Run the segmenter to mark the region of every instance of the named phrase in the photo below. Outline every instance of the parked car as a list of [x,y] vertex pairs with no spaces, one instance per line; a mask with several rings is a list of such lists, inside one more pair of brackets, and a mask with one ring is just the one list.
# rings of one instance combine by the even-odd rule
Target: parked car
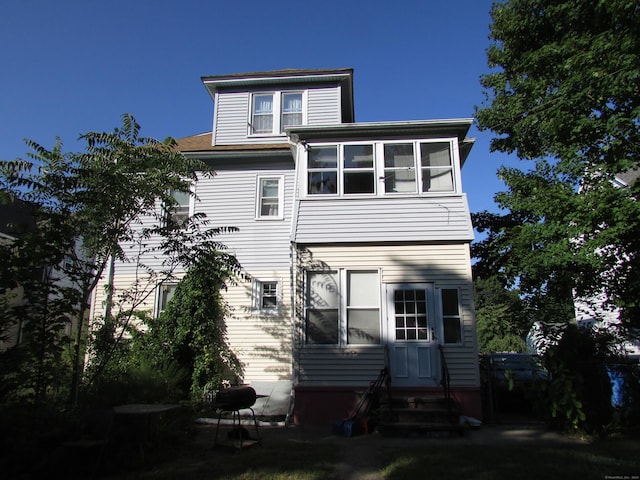
[[480,355],[480,367],[486,407],[491,411],[488,412],[492,417],[495,412],[532,412],[531,389],[535,382],[547,380],[549,375],[542,365],[538,356],[524,353],[492,353]]

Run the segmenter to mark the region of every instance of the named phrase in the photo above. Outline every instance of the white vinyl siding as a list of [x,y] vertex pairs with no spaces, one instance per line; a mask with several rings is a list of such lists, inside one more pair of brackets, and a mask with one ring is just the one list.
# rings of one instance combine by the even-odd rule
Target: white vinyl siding
[[398,242],[413,241],[472,241],[474,236],[466,194],[436,197],[372,198],[324,198],[320,201],[313,199],[299,201],[293,225],[293,240],[299,243],[320,243],[349,242],[382,241]]
[[338,87],[325,87],[323,88],[312,88],[308,90],[308,97],[307,106],[308,104],[307,121],[307,125],[329,125],[341,123],[341,118],[342,114],[341,107],[341,89]]
[[254,312],[252,295],[253,283],[249,281],[241,281],[236,285],[231,285],[223,294],[226,302],[233,307],[226,321],[226,330],[228,344],[243,363],[244,383],[283,381],[291,381],[291,320],[288,315],[290,308],[288,301],[291,295],[288,280],[291,273],[287,270],[263,272],[251,272],[255,277],[270,277],[277,278],[281,289],[280,296],[285,304],[282,307],[282,314],[276,314],[272,311],[263,314]]
[[[307,266],[311,269],[320,265],[333,269],[346,268],[351,270],[370,269],[373,264],[380,268],[382,284],[392,283],[433,283],[437,289],[457,289],[459,294],[460,313],[462,328],[462,340],[460,344],[445,345],[445,352],[451,376],[452,386],[478,386],[479,380],[473,299],[469,244],[459,244],[409,245],[372,245],[310,246],[302,247],[298,253],[298,264],[302,270]],[[303,347],[303,331],[298,338],[300,369],[299,376],[301,385],[357,385],[367,385],[384,364],[384,351],[383,346],[316,348]],[[343,365],[350,365],[345,373],[337,370]],[[390,333],[386,327],[383,331],[384,339],[388,339]],[[386,319],[386,309],[383,301],[382,317]]]
[[[215,100],[215,110],[213,134],[213,145],[263,144],[268,143],[286,143],[286,136],[279,132],[272,135],[249,135],[249,126],[251,122],[252,100],[252,92],[217,92]],[[306,110],[302,117],[306,116],[306,125],[323,125],[341,123],[340,87],[335,86],[319,88],[311,88],[307,90],[292,90],[296,92],[304,91],[306,96]]]

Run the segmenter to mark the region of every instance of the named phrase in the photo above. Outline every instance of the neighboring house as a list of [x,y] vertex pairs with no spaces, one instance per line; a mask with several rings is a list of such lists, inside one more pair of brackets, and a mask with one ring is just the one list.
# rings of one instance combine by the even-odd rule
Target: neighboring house
[[[0,202],[0,241],[4,245],[13,243],[26,230],[33,228],[34,224],[33,217],[27,205],[23,202],[16,200],[6,203]],[[23,325],[21,321],[19,323],[6,326],[2,325],[3,329],[0,333],[4,338],[3,342],[0,338],[0,352],[4,351],[21,343],[22,339]],[[9,305],[24,305],[23,293],[22,288],[19,286],[2,292],[3,297],[1,302],[8,302]]]
[[[347,414],[356,394],[375,380],[388,358],[393,391],[417,394],[441,393],[441,361],[438,348],[441,344],[450,373],[452,393],[463,414],[481,418],[481,400],[469,245],[474,237],[466,195],[462,191],[461,170],[474,141],[466,137],[472,119],[455,119],[355,124],[352,69],[331,70],[289,70],[205,77],[201,78],[214,103],[213,131],[178,140],[178,147],[187,157],[200,158],[212,166],[216,176],[200,180],[193,188],[199,200],[184,198],[185,213],[204,212],[214,226],[236,226],[239,230],[218,237],[234,253],[252,281],[230,286],[224,297],[233,310],[226,326],[229,344],[244,364],[244,381],[263,394],[292,395],[294,420],[299,424],[326,424]],[[157,313],[172,293],[173,285],[159,285],[153,307]],[[132,281],[132,271],[116,265],[115,287]]]
[[[605,294],[603,292],[590,298],[578,297],[574,298],[574,302],[576,321],[578,325],[608,332],[618,340],[618,354],[640,360],[640,333],[637,329],[633,330],[625,330],[622,325],[620,309],[613,307],[607,308],[603,306],[607,304]],[[617,175],[613,183],[618,188],[627,188],[637,182],[640,177],[640,170],[634,169]]]
[[[621,312],[617,307],[607,307],[607,299],[604,291],[589,297],[581,297],[574,294],[574,309],[576,322],[578,326],[611,335],[617,344],[613,346],[620,356],[640,360],[640,333],[637,329],[633,330],[625,329],[620,318]],[[556,345],[563,336],[565,325],[561,323],[545,324],[537,321],[528,332],[527,343],[532,353],[542,354],[551,346]],[[618,188],[625,188],[635,183],[640,177],[640,170],[630,170],[617,175],[612,184]]]

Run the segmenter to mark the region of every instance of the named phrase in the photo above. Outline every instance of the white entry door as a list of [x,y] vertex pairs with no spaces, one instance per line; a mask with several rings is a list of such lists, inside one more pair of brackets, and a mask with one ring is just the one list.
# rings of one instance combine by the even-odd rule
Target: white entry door
[[439,380],[439,373],[437,351],[437,344],[435,336],[435,316],[433,284],[389,284],[386,289],[387,293],[387,333],[392,384],[396,386],[428,386],[437,385]]

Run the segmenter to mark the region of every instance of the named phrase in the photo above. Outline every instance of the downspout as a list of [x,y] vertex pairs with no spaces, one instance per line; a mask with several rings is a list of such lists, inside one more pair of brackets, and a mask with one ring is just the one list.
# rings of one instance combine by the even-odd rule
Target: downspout
[[295,167],[294,172],[294,187],[292,191],[292,205],[290,239],[290,307],[291,347],[291,389],[285,424],[289,425],[292,419],[295,400],[295,387],[298,383],[299,379],[299,365],[297,341],[296,314],[297,305],[296,301],[297,291],[297,247],[295,242],[296,234],[297,219],[299,208],[298,194],[299,176],[298,147],[298,143],[290,140],[292,153]]

